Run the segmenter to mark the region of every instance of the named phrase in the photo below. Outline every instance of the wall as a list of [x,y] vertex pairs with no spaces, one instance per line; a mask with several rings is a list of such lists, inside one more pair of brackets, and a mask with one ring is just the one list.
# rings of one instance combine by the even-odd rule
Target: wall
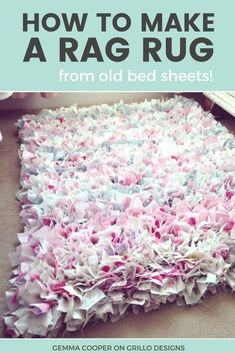
[[49,108],[63,106],[67,106],[77,102],[80,106],[93,105],[91,104],[111,103],[123,100],[126,102],[132,102],[146,99],[159,98],[169,96],[169,93],[137,92],[70,92],[65,93],[59,93],[57,97],[53,99],[45,99],[41,97],[39,93],[33,93],[25,99],[8,99],[0,102],[0,110],[29,109],[34,109]]

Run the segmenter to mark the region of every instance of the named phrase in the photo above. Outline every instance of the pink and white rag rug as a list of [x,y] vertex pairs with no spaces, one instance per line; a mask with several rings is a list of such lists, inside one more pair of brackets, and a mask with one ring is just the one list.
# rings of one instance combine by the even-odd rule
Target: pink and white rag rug
[[178,305],[197,304],[207,292],[215,293],[218,286],[235,291],[235,139],[210,113],[204,112],[197,102],[178,97],[166,101],[154,100],[136,104],[119,103],[112,106],[102,105],[79,109],[75,106],[54,111],[46,110],[37,116],[31,115],[24,116],[18,123],[21,142],[20,155],[22,165],[20,199],[22,203],[21,217],[24,225],[24,232],[18,235],[20,244],[10,258],[14,267],[11,287],[6,295],[8,309],[5,318],[8,333],[15,337],[54,336],[63,325],[67,331],[79,330],[89,322],[101,319],[114,321],[124,316],[129,308],[136,314],[143,308],[146,312],[157,308],[163,303],[176,301]]

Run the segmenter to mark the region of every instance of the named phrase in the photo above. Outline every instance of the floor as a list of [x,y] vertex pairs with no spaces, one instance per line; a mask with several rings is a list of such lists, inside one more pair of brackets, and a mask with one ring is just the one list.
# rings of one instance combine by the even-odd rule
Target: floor
[[[101,337],[105,338],[112,337],[146,337],[165,338],[170,337],[174,338],[181,337],[186,338],[191,337],[221,337],[226,338],[235,337],[235,294],[227,293],[222,293],[219,289],[217,295],[213,296],[209,296],[204,299],[202,304],[192,307],[186,307],[180,308],[172,304],[161,307],[159,310],[145,314],[143,313],[137,316],[130,314],[123,319],[113,324],[109,323],[98,323],[95,327],[90,325],[81,334],[75,334],[69,337]],[[21,226],[19,216],[20,205],[15,198],[15,194],[19,186],[19,180],[20,166],[17,151],[19,146],[17,140],[17,130],[14,124],[18,118],[22,115],[22,111],[4,112],[3,110],[0,114],[0,130],[3,136],[3,140],[0,144],[0,237],[0,316],[4,311],[5,301],[4,296],[7,288],[11,272],[8,258],[8,254],[13,250],[16,243],[16,234],[21,230]],[[222,123],[235,132],[235,118],[230,117],[216,107],[213,113],[217,116],[223,116]],[[2,319],[0,325],[0,337],[4,337],[4,327]]]

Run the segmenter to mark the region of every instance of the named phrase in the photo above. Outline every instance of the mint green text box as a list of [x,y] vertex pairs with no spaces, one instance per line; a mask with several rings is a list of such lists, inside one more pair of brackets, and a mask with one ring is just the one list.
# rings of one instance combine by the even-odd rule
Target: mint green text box
[[[217,1],[211,0],[183,0],[179,1],[171,0],[148,0],[142,1],[112,0],[92,1],[70,0],[66,1],[32,0],[17,1],[9,0],[1,5],[0,18],[0,91],[124,91],[195,91],[218,90],[235,90],[234,49],[235,21],[234,22],[235,2],[230,0]],[[193,32],[188,33],[173,31],[166,33],[141,33],[141,13],[148,13],[152,20],[156,13],[163,13],[163,17],[175,12],[180,19],[186,13],[215,13],[214,23],[215,32]],[[39,13],[41,18],[48,13],[67,13],[68,17],[72,13],[88,13],[87,22],[83,33],[75,31],[66,33],[63,25],[55,32],[47,32],[40,27],[40,31],[35,33],[32,29],[23,33],[22,24],[23,13],[28,13],[29,18],[33,18],[34,13]],[[213,42],[214,54],[208,62],[197,62],[188,54],[182,62],[174,63],[167,59],[164,50],[166,36],[171,36],[175,44],[176,54],[180,36],[186,37],[188,45],[197,37],[207,37]],[[71,37],[78,40],[79,46],[76,52],[79,61],[88,37],[96,37],[105,62],[97,62],[96,59],[91,59],[86,62],[71,62],[61,63],[59,59],[59,37]],[[105,54],[105,48],[107,41],[114,37],[122,37],[128,41],[131,52],[125,61],[118,63],[110,61]],[[110,25],[112,21],[108,20],[107,32],[102,32],[100,22],[95,13],[106,13],[114,15],[121,12],[128,14],[133,23],[127,32],[118,32]],[[162,62],[143,62],[143,37],[154,37],[162,40]],[[161,74],[169,70],[177,73],[213,73],[211,81],[205,82],[199,80],[180,82],[164,82],[160,80]],[[31,37],[39,37],[48,62],[41,62],[37,59],[33,59],[29,62],[22,62]],[[58,74],[60,70],[70,73],[92,73],[96,76],[94,81],[76,81],[60,82]],[[142,72],[146,74],[155,71],[157,79],[153,81],[128,82],[126,75],[129,69],[137,73]],[[122,70],[123,76],[122,81],[114,81],[100,82],[99,73],[109,73],[110,69],[113,74]]]
[[208,352],[219,353],[224,352],[229,353],[233,353],[235,349],[235,339],[178,339],[9,339],[4,339],[0,341],[0,349],[1,353],[26,353],[30,352],[37,353],[72,352],[88,353],[113,353],[117,352],[128,353],[146,353],[173,352],[196,353],[201,353]]

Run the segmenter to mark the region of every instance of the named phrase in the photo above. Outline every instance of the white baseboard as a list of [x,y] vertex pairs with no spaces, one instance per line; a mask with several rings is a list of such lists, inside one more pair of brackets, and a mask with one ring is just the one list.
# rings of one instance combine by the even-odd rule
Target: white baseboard
[[233,116],[235,117],[235,91],[229,91],[227,92],[223,91],[221,92],[204,92],[204,95],[210,99],[215,103],[218,105]]

